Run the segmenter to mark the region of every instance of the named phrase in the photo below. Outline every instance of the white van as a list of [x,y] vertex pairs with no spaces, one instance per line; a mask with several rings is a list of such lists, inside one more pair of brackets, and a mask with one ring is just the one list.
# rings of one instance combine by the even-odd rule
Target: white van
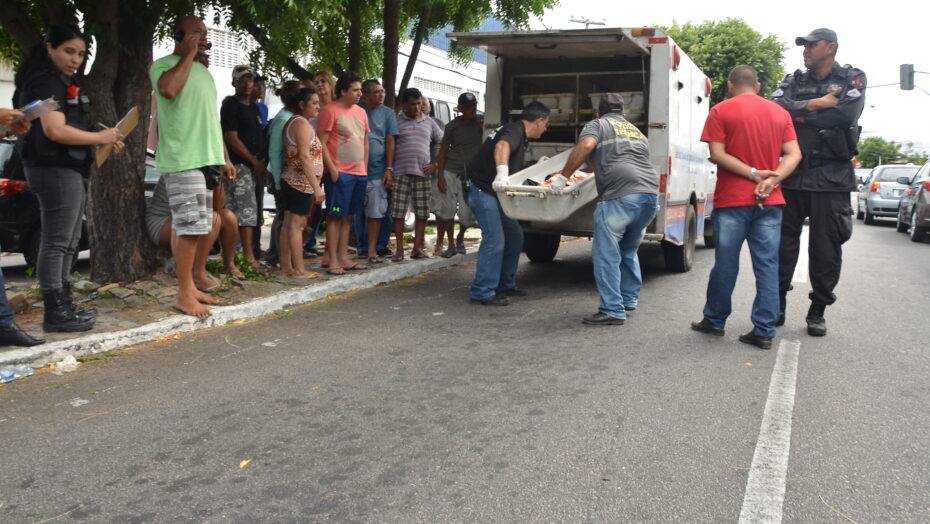
[[[712,246],[712,230],[708,219],[712,207],[716,168],[709,160],[708,146],[699,139],[709,110],[710,80],[662,30],[647,28],[609,28],[593,29],[481,33],[451,33],[447,36],[461,44],[488,51],[485,115],[485,133],[518,118],[524,105],[537,99],[552,109],[548,132],[527,147],[526,166],[545,160],[564,163],[562,152],[572,148],[584,124],[596,116],[597,101],[604,92],[623,93],[626,117],[648,137],[653,164],[660,175],[659,214],[647,230],[646,240],[662,242],[667,268],[681,272],[691,270],[696,239],[704,235],[706,245]],[[592,236],[596,192],[580,187],[561,196],[540,188],[511,186],[498,194],[506,213],[522,223],[526,236],[525,251],[532,261],[550,261],[555,257],[562,235]],[[546,211],[553,207],[570,208],[568,215]],[[580,185],[594,185],[593,176]],[[511,182],[520,182],[528,176],[517,176]],[[557,203],[564,198],[572,199],[571,203]]]

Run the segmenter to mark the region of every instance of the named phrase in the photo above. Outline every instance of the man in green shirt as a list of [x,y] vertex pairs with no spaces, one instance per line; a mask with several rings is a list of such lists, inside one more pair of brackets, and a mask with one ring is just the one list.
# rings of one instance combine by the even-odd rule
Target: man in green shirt
[[179,287],[176,309],[183,313],[201,318],[209,317],[210,311],[205,305],[219,303],[214,297],[197,289],[193,279],[194,262],[204,263],[211,247],[208,236],[212,227],[212,187],[207,187],[207,178],[215,186],[214,173],[222,171],[225,176],[234,178],[236,173],[226,154],[217,109],[217,90],[207,67],[208,61],[207,50],[211,47],[207,40],[207,29],[202,19],[185,15],[174,24],[175,49],[172,54],[155,61],[150,70],[150,79],[157,98],[157,119],[159,143],[156,155],[157,166],[165,179],[172,219],[172,252],[175,257]]

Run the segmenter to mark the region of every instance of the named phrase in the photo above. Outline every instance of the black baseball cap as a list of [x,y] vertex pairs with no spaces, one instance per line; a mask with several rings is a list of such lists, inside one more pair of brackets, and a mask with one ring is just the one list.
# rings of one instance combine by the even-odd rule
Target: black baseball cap
[[469,92],[461,93],[458,99],[458,105],[464,107],[468,107],[477,106],[478,102],[476,97],[473,93]]
[[822,40],[833,43],[837,43],[838,41],[835,31],[827,28],[820,28],[812,30],[809,35],[797,37],[795,41],[797,46],[803,46],[809,43],[813,43]]

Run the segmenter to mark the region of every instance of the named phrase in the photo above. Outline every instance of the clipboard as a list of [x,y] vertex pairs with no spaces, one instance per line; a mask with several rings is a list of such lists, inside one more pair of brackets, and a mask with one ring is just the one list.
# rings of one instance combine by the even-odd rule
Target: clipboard
[[[134,106],[120,120],[115,127],[119,130],[121,134],[125,137],[136,128],[139,122],[139,113],[138,108]],[[112,151],[112,144],[108,144],[103,146],[98,147],[95,152],[96,166],[101,167],[109,157]]]

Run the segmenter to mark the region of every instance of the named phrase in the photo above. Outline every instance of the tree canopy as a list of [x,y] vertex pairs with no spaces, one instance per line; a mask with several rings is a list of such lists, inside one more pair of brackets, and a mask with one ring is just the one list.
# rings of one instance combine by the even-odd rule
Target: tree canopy
[[878,165],[894,163],[912,163],[920,166],[928,161],[928,152],[916,150],[912,142],[901,143],[887,140],[879,136],[872,136],[860,140],[858,147],[859,153],[857,157],[863,168],[872,168]]
[[[92,118],[99,122],[113,123],[133,106],[138,107],[143,123],[149,118],[151,88],[147,72],[152,61],[152,42],[169,36],[173,19],[181,15],[211,13],[216,22],[223,21],[250,48],[249,59],[255,68],[277,80],[292,76],[307,77],[310,69],[321,67],[338,71],[354,67],[366,77],[382,76],[392,102],[400,36],[408,33],[417,47],[432,33],[449,25],[459,32],[472,30],[491,14],[513,29],[526,27],[530,18],[557,4],[559,0],[381,0],[368,3],[343,0],[5,0],[0,13],[0,60],[16,65],[28,49],[39,42],[51,23],[78,24],[92,41],[93,62],[81,87],[92,96]],[[154,250],[143,234],[142,219],[144,211],[143,185],[146,136],[146,126],[142,126],[126,139],[126,153],[113,156],[101,169],[91,171],[89,209],[92,277],[99,281],[123,281],[145,274],[154,268]],[[471,54],[453,47],[454,55],[463,58]],[[98,249],[118,245],[121,249]],[[416,55],[411,53],[411,69]],[[12,101],[0,101],[5,107]]]
[[690,23],[663,28],[667,33],[690,57],[710,79],[713,85],[711,99],[711,105],[718,103],[727,97],[727,79],[731,70],[738,65],[751,65],[758,73],[763,86],[762,95],[766,96],[772,92],[785,74],[783,63],[785,48],[775,35],[763,35],[739,18],[728,18],[720,21],[707,21],[697,25]]

